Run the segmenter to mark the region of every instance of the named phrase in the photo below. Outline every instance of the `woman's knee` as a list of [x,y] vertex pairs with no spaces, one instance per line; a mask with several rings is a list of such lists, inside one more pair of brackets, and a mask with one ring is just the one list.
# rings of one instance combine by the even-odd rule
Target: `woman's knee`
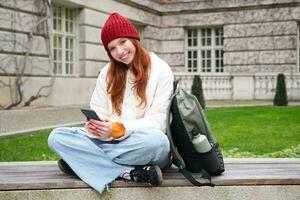
[[70,128],[69,128],[59,127],[61,128],[56,128],[52,130],[48,137],[48,145],[51,149],[55,149],[60,143],[61,145],[61,140],[63,140],[64,135],[68,133],[74,131]]
[[167,150],[171,147],[170,146],[167,136],[164,133],[159,130],[153,129],[149,129],[145,130],[141,130],[143,133],[143,140],[145,147],[151,150],[156,150],[163,149],[169,151]]

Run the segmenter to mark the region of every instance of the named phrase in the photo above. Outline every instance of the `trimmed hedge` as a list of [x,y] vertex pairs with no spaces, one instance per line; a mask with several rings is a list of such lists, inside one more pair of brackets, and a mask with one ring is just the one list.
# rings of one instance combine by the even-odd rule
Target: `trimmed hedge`
[[204,109],[206,105],[205,104],[204,96],[203,94],[202,83],[201,79],[199,75],[195,75],[194,77],[192,86],[191,91],[192,94],[195,95],[202,107]]
[[276,106],[287,106],[288,104],[287,92],[286,90],[285,79],[284,74],[278,74],[277,77],[277,83],[276,87],[275,96],[273,101],[273,105]]

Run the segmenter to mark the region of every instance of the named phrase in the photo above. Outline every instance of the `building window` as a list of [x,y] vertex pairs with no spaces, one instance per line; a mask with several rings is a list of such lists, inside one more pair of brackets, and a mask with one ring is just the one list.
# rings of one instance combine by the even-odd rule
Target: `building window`
[[206,73],[215,72],[224,72],[223,55],[223,43],[224,39],[223,34],[223,28],[207,28],[203,29],[188,29],[186,33],[186,64],[188,72],[208,72]]
[[76,46],[76,10],[74,9],[64,7],[60,6],[55,6],[53,9],[53,30],[52,47],[53,51],[54,69],[54,74],[61,75],[74,75],[75,70],[74,69],[75,64]]

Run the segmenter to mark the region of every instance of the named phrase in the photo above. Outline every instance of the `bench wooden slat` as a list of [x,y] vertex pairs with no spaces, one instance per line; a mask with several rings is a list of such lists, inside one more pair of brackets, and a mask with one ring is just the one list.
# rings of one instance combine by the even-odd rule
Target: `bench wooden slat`
[[[211,181],[217,185],[231,186],[229,185],[300,185],[300,159],[266,159],[264,163],[264,159],[225,159],[226,172],[220,176],[213,177]],[[53,161],[47,162],[41,161],[43,162],[6,162],[0,163],[0,190],[14,190],[37,189],[73,188],[88,188],[89,186],[75,176],[71,176],[64,174],[58,169],[57,162]],[[164,180],[162,185],[163,187],[182,186],[192,186],[175,168],[169,168],[163,171]],[[132,182],[126,182],[122,180],[116,180],[111,185],[111,187],[146,187],[148,184],[144,184]],[[194,174],[197,179],[201,181],[207,181],[200,177],[200,174]]]

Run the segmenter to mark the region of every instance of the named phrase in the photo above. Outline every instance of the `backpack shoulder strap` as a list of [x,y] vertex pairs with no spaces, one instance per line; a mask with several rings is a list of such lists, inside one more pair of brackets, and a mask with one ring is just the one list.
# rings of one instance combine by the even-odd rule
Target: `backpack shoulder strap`
[[206,183],[202,183],[196,180],[190,172],[191,171],[188,171],[185,167],[181,172],[185,178],[187,178],[193,185],[198,186],[209,186],[213,187],[215,186],[211,181],[211,177],[206,171],[202,169],[200,173],[202,175],[200,176],[209,180],[210,181]]
[[173,83],[173,94],[175,94],[175,92],[177,89],[178,84],[180,80],[179,79],[175,79]]
[[174,86],[173,91],[167,111],[166,128],[167,137],[168,137],[170,143],[171,149],[171,153],[172,155],[174,160],[176,160],[176,162],[181,163],[183,168],[185,168],[185,164],[177,149],[175,144],[174,143],[171,133],[170,123],[171,115],[171,109],[172,103],[176,95],[177,85],[179,81],[177,80],[176,79],[173,83]]

